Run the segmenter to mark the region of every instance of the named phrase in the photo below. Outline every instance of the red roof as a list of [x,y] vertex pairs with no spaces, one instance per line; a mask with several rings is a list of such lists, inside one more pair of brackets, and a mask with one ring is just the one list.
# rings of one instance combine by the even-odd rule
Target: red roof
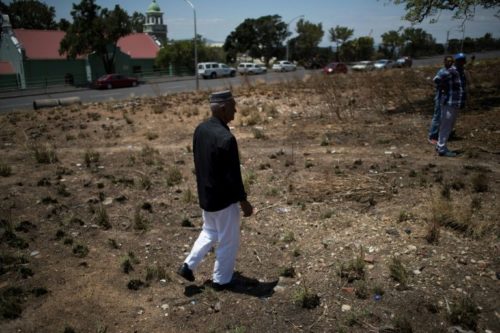
[[6,61],[0,61],[0,75],[10,74],[14,74],[16,73],[14,68],[10,62]]
[[123,53],[128,54],[131,58],[140,59],[155,59],[160,48],[155,42],[152,37],[147,34],[143,33],[135,33],[119,38],[118,45]]
[[66,55],[60,55],[59,52],[60,43],[65,35],[65,31],[51,30],[42,30],[20,29],[14,29],[15,37],[20,41],[28,59],[66,59]]
[[[22,45],[26,53],[27,59],[66,59],[65,55],[59,55],[60,42],[65,36],[65,31],[50,30],[14,29],[15,35]],[[152,38],[152,37],[144,33],[134,33],[127,36],[120,38],[118,42],[118,47],[120,47],[121,51],[133,58],[146,59],[154,59],[159,51],[159,47]],[[83,58],[81,55],[76,58]]]

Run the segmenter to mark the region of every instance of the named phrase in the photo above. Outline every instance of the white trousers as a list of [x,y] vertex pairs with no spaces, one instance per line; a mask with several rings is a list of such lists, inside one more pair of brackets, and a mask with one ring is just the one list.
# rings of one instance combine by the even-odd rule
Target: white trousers
[[217,243],[216,258],[213,274],[213,282],[221,284],[225,284],[231,281],[235,265],[236,258],[240,241],[240,215],[238,203],[234,203],[226,208],[215,212],[208,212],[203,210],[202,216],[203,218],[203,227],[201,232],[194,244],[190,253],[184,262],[194,271],[211,248]]
[[444,153],[448,150],[447,145],[448,140],[451,133],[455,124],[458,115],[459,109],[455,107],[443,104],[441,106],[441,118],[440,123],[439,136],[437,146],[437,151],[440,153]]

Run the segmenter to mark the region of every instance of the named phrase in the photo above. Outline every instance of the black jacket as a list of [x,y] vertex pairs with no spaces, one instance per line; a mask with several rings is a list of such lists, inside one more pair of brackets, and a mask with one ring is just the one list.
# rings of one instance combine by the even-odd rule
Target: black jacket
[[241,176],[240,165],[237,142],[235,138],[231,133],[227,125],[217,118],[212,117],[196,127],[193,138],[193,149],[198,191],[199,201],[201,208],[210,212],[217,211],[225,208],[232,204],[246,199],[246,195]]

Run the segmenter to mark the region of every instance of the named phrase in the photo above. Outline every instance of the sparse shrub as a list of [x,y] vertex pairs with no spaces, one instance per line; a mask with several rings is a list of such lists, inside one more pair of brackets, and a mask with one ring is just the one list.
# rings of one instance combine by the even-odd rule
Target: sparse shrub
[[158,281],[164,279],[170,280],[170,278],[167,279],[167,273],[163,267],[158,264],[157,264],[153,266],[148,266],[146,269],[146,275],[145,279],[148,283],[149,282],[153,280],[157,280]]
[[8,177],[10,176],[12,172],[12,168],[8,165],[0,162],[0,176],[4,177]]
[[262,129],[255,127],[253,127],[252,130],[253,135],[255,139],[267,139],[267,137]]
[[372,290],[373,294],[383,296],[385,292],[382,286],[378,284],[377,284],[373,286]]
[[146,202],[145,202],[141,205],[141,209],[144,210],[145,210],[151,213],[153,212],[153,208],[151,204],[152,203]]
[[282,236],[282,241],[286,243],[290,243],[294,241],[295,241],[295,237],[293,232],[291,231],[287,232]]
[[282,267],[280,270],[279,274],[280,276],[292,278],[295,277],[295,270],[293,266],[288,266],[286,267]]
[[48,145],[42,145],[37,143],[33,143],[28,146],[30,151],[31,151],[36,161],[41,164],[52,164],[58,162],[58,159],[54,148]]
[[139,183],[142,189],[146,190],[146,191],[150,189],[152,185],[152,182],[150,178],[147,174],[141,174],[140,176]]
[[169,187],[180,184],[181,183],[183,179],[181,171],[175,166],[171,166],[167,171],[166,182]]
[[250,193],[250,186],[255,183],[256,179],[256,175],[253,171],[249,171],[243,175],[243,183],[245,190],[246,194]]
[[56,188],[57,194],[64,197],[68,197],[72,194],[67,190],[67,186],[64,184],[59,184]]
[[405,287],[408,281],[409,274],[408,271],[400,259],[394,257],[391,262],[389,266],[390,271],[390,275],[395,281],[400,283],[402,285],[401,286]]
[[399,223],[407,221],[412,219],[412,214],[409,212],[402,210],[404,211],[400,211],[398,219]]
[[346,264],[347,263],[341,263],[339,270],[339,276],[344,279],[345,279],[349,282],[352,282],[356,280],[363,280],[365,277],[365,263],[362,257],[360,255],[354,259],[350,261]]
[[296,249],[293,250],[292,255],[295,257],[299,257],[301,255],[301,251],[300,250],[296,248]]
[[294,304],[303,308],[310,309],[312,309],[320,305],[320,299],[318,295],[309,291],[308,288],[304,287],[296,291],[293,297]]
[[196,198],[192,191],[189,188],[183,192],[183,194],[182,201],[187,204],[192,203],[196,201]]
[[85,151],[84,156],[84,163],[87,168],[91,167],[91,166],[95,165],[99,162],[100,156],[99,152],[89,149]]
[[67,237],[66,239],[65,237],[63,244],[66,245],[72,245],[74,241],[73,238],[69,237]]
[[447,183],[443,185],[441,191],[441,195],[443,198],[450,199],[451,193],[451,185]]
[[109,221],[109,217],[105,207],[101,204],[100,206],[99,204],[95,210],[95,219],[97,224],[107,230],[111,228],[112,227],[110,222]]
[[129,281],[127,285],[128,289],[134,290],[138,290],[143,287],[146,286],[144,282],[142,280],[138,279],[133,279]]
[[182,228],[183,227],[187,227],[191,228],[195,226],[194,225],[188,218],[184,218],[181,223]]
[[4,290],[0,296],[0,315],[5,319],[15,319],[20,317],[22,313],[22,298],[24,293],[22,289],[14,287],[11,287]]
[[147,139],[151,141],[156,139],[160,136],[156,133],[152,132],[149,132],[149,131],[145,134]]
[[111,248],[115,249],[119,249],[120,247],[120,246],[116,240],[111,238],[108,239],[108,244],[109,244]]
[[149,223],[149,222],[141,213],[140,209],[136,209],[134,216],[134,229],[138,231],[146,231],[148,227]]
[[474,197],[471,199],[471,203],[470,206],[472,211],[475,211],[481,209],[481,198],[479,197]]
[[367,299],[369,295],[369,292],[366,281],[359,280],[357,282],[356,280],[354,284],[355,292],[356,296],[361,299]]
[[401,316],[397,316],[393,319],[393,323],[395,330],[395,332],[402,333],[413,333],[413,330],[410,321],[405,317]]
[[31,268],[27,267],[20,267],[19,272],[22,278],[25,279],[34,275],[34,274]]
[[159,154],[158,150],[155,149],[147,145],[142,149],[140,154],[141,158],[146,165],[152,165],[157,161],[157,157]]
[[333,215],[334,217],[335,211],[333,210],[328,210],[326,211],[321,214],[321,218],[324,219],[328,219],[332,217]]
[[488,179],[485,174],[481,173],[475,175],[472,179],[472,187],[475,192],[487,192],[489,188],[488,183]]
[[452,324],[459,325],[465,328],[469,329],[476,330],[479,318],[480,311],[474,301],[468,296],[463,296],[452,304],[450,308],[449,319]]
[[127,257],[123,259],[121,265],[122,270],[125,274],[129,274],[130,272],[134,270],[132,263],[132,260],[128,257]]
[[433,244],[437,244],[439,243],[440,231],[440,226],[437,220],[433,219],[427,224],[427,231],[425,237],[428,243]]
[[84,245],[78,244],[73,247],[72,251],[74,255],[80,258],[82,258],[86,257],[89,251],[88,247]]

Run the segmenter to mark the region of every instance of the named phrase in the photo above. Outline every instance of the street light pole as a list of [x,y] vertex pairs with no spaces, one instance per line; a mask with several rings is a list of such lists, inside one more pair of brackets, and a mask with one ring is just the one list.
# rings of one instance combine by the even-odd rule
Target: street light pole
[[[287,33],[288,31],[289,25],[295,20],[299,18],[304,18],[304,15],[299,15],[299,16],[292,18],[287,24]],[[289,58],[289,43],[290,39],[288,39],[286,43],[286,59],[288,62]]]
[[194,52],[195,70],[196,86],[196,90],[199,90],[199,86],[198,67],[198,62],[197,43],[197,34],[196,15],[196,11],[194,5],[188,0],[183,0],[190,5],[193,10],[194,16]]

